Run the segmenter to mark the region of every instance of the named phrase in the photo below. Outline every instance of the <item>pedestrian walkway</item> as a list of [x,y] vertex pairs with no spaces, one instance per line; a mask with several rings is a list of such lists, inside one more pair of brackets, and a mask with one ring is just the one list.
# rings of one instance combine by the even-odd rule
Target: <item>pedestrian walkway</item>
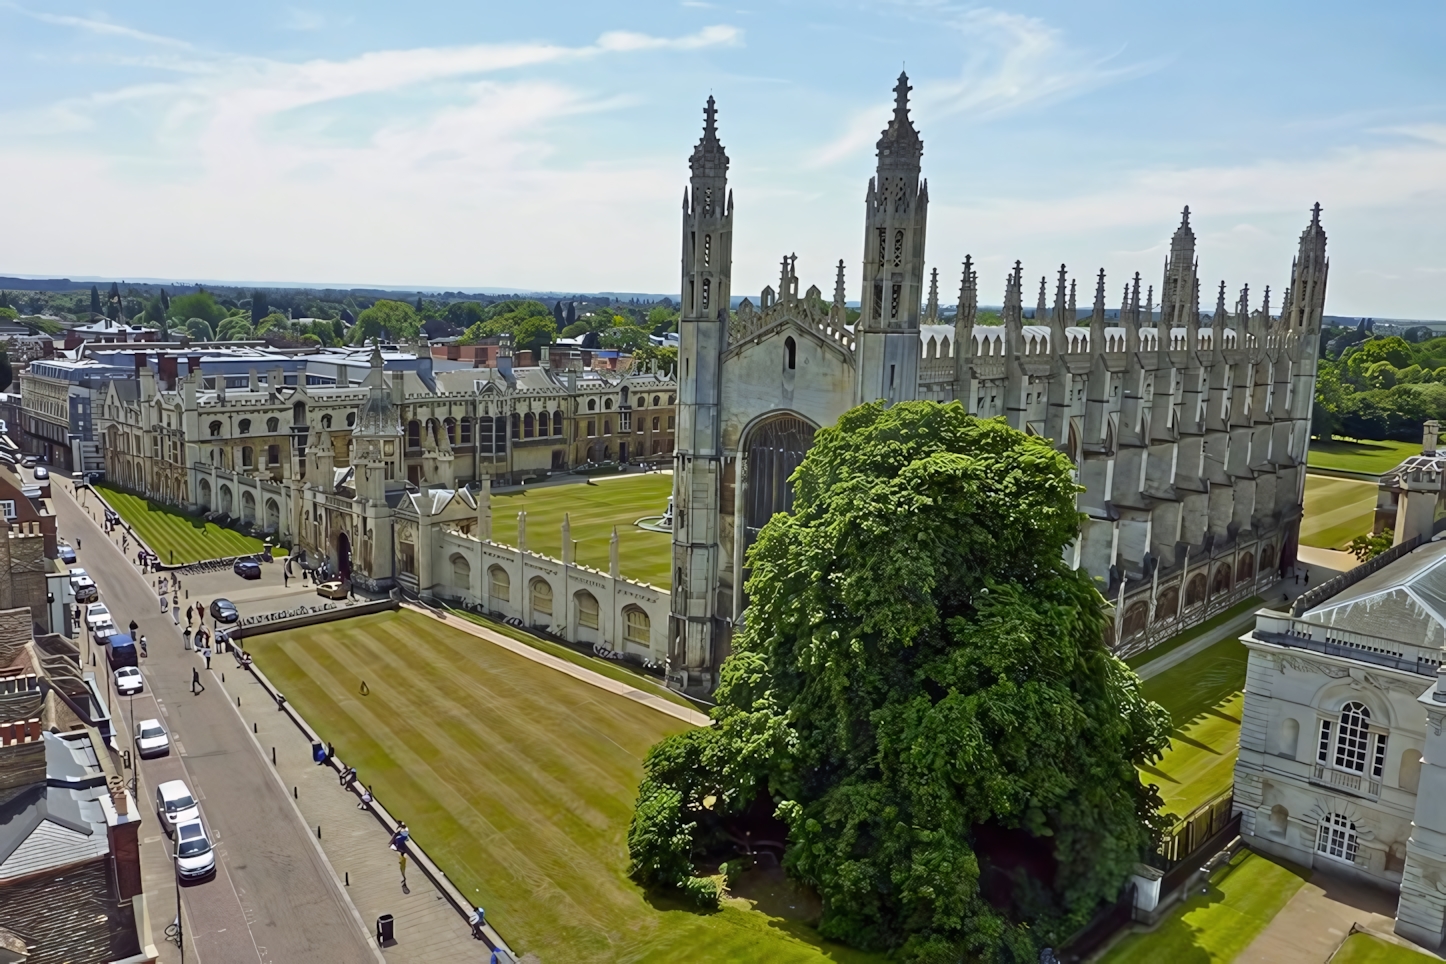
[[[602,675],[472,622],[458,618],[445,620],[451,627],[495,644],[526,658],[607,691],[635,701],[695,726],[709,726],[713,721],[703,713],[625,683]],[[405,602],[404,607],[435,619],[440,619],[435,610]]]
[[[1390,942],[1406,944],[1393,934],[1396,896],[1374,887],[1316,871],[1236,960],[1236,964],[1326,964],[1353,928],[1370,932]],[[1424,954],[1428,952],[1413,945],[1407,945]]]
[[[269,762],[274,748],[276,778],[282,782],[346,893],[368,927],[374,931],[378,917],[389,913],[394,919],[394,941],[381,949],[386,961],[392,964],[468,962],[489,962],[491,950],[485,942],[472,938],[469,926],[453,902],[432,883],[420,864],[425,858],[419,853],[409,860],[406,886],[400,879],[397,854],[387,846],[395,823],[378,802],[374,812],[358,809],[359,795],[341,787],[336,767],[313,763],[310,738],[299,729],[290,712],[281,711],[259,677],[238,668],[232,654],[218,655],[213,661],[214,685],[224,693],[255,737],[259,750]],[[426,840],[417,840],[416,846],[425,849]],[[502,940],[492,931],[495,944]]]

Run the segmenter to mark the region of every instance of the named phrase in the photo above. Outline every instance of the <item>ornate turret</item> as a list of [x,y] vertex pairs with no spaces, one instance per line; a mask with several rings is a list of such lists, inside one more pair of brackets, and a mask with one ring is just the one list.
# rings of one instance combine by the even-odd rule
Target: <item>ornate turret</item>
[[927,184],[920,179],[921,140],[909,116],[907,75],[901,73],[895,89],[894,115],[877,143],[877,171],[868,184],[860,319],[858,325],[856,402],[912,399],[916,393],[928,195]]

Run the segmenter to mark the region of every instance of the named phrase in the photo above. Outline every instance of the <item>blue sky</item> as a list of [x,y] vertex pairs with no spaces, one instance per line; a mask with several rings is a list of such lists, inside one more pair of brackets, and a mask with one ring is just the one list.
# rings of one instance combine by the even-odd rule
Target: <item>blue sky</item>
[[241,3],[0,4],[0,182],[5,185],[0,273],[665,292],[678,288],[679,203],[706,96],[716,95],[735,193],[735,294],[775,283],[779,256],[794,252],[805,280],[829,291],[838,258],[857,283],[864,193],[897,73],[908,67],[931,196],[928,261],[942,272],[945,303],[953,302],[965,253],[979,261],[984,302],[997,302],[1014,259],[1035,279],[1066,263],[1085,286],[1105,267],[1112,303],[1129,272],[1155,282],[1182,205],[1193,209],[1207,310],[1218,282],[1281,290],[1312,202],[1322,203],[1332,262],[1328,312],[1446,319],[1446,7],[1439,3],[1037,3],[997,7],[939,2],[786,2],[782,3]]

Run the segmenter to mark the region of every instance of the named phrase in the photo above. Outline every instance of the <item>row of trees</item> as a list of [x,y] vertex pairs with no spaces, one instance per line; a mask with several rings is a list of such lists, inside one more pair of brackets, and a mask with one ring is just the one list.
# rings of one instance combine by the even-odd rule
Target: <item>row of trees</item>
[[1380,337],[1364,327],[1356,329],[1339,329],[1324,331],[1312,423],[1312,433],[1323,439],[1338,434],[1360,439],[1396,439],[1410,441],[1419,439],[1422,423],[1429,419],[1446,419],[1446,336],[1412,343],[1399,336]]

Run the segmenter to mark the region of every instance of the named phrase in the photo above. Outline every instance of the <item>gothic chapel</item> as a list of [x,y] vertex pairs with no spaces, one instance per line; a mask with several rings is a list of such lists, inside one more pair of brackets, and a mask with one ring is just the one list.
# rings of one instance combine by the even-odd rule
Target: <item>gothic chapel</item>
[[669,684],[696,694],[713,690],[732,629],[744,610],[745,551],[769,517],[792,504],[787,480],[820,429],[866,401],[957,400],[979,417],[1002,417],[1017,429],[1047,438],[1077,466],[1083,526],[1069,561],[1088,570],[1117,610],[1109,641],[1122,656],[1139,651],[1267,588],[1295,558],[1327,271],[1319,204],[1303,234],[1278,315],[1271,311],[1270,288],[1252,309],[1248,284],[1230,305],[1222,280],[1213,313],[1202,318],[1196,246],[1187,208],[1171,242],[1158,295],[1133,275],[1116,310],[1107,309],[1104,271],[1097,275],[1092,309],[1076,309],[1076,283],[1062,264],[1052,285],[1043,277],[1032,314],[1025,311],[1023,267],[1017,262],[1004,282],[1002,324],[977,325],[979,286],[971,258],[964,259],[957,312],[948,324],[940,320],[937,269],[924,278],[928,188],[921,176],[922,141],[909,115],[907,78],[900,74],[892,117],[877,144],[877,169],[866,190],[860,317],[851,325],[846,308],[845,263],[840,260],[830,301],[814,285],[801,292],[794,257],[783,257],[778,284],[731,308],[733,198],[727,186],[728,157],[718,138],[714,100],[710,96],[683,203],[679,394],[674,483],[674,568],[669,635]]

